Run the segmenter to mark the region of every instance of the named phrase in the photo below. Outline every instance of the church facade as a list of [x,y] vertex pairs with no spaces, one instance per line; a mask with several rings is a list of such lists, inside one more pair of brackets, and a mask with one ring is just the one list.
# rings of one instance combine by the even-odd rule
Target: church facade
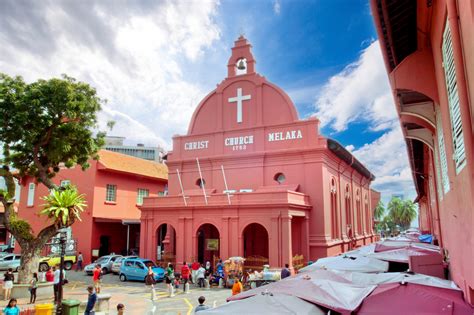
[[373,230],[373,209],[376,201],[371,194],[370,184],[374,177],[369,170],[336,141],[326,138],[319,133],[319,121],[315,118],[300,120],[294,105],[285,92],[255,72],[255,62],[249,42],[242,35],[235,43],[228,64],[228,76],[210,93],[203,99],[194,112],[186,135],[173,137],[173,151],[169,153],[167,163],[169,171],[168,196],[146,198],[141,206],[141,228],[140,255],[152,259],[172,257],[179,266],[184,261],[196,260],[203,262],[235,256],[266,258],[272,267],[280,267],[287,263],[291,265],[293,255],[303,255],[305,261],[340,253],[354,246],[370,243],[376,239]]

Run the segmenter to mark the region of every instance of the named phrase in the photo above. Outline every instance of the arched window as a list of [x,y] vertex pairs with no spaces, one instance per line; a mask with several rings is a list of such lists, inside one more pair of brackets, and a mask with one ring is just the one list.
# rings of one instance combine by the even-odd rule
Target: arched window
[[366,232],[370,234],[371,233],[372,233],[371,214],[369,209],[369,205],[368,196],[366,192],[364,199],[365,216],[366,222]]
[[201,178],[197,179],[196,184],[196,185],[201,188],[205,187],[205,183],[206,183],[204,179],[200,180],[202,179]]
[[340,237],[339,224],[338,208],[337,199],[337,192],[336,181],[334,177],[331,180],[330,190],[331,196],[330,202],[331,212],[331,227],[332,225],[331,233],[332,239],[336,239]]
[[357,224],[357,233],[360,235],[362,235],[363,231],[362,225],[363,219],[362,221],[361,202],[360,189],[357,189],[356,192],[356,206]]
[[284,174],[282,173],[277,173],[276,175],[275,173],[274,180],[276,181],[280,184],[284,183],[286,180],[286,178]]
[[351,199],[351,195],[349,186],[347,183],[345,190],[345,202],[346,222],[346,232],[348,237],[353,237],[353,221],[352,214]]

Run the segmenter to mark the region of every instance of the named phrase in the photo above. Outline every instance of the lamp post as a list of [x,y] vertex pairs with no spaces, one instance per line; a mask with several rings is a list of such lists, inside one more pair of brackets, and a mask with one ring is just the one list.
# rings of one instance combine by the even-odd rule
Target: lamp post
[[67,234],[64,230],[59,233],[60,235],[59,239],[60,251],[60,272],[59,279],[58,294],[56,311],[56,315],[61,315],[62,313],[62,305],[63,291],[64,269],[64,259],[66,247]]

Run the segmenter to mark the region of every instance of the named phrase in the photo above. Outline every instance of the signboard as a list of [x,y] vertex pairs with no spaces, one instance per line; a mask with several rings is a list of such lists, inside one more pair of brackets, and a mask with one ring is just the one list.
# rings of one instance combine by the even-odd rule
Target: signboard
[[219,239],[206,239],[206,250],[213,251],[217,251],[219,248]]

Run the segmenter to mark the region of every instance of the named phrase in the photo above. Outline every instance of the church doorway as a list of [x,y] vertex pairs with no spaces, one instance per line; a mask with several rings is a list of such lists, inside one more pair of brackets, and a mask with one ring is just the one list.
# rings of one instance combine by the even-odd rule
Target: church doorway
[[156,232],[156,238],[157,242],[156,247],[156,259],[162,266],[166,266],[168,262],[169,263],[175,263],[176,247],[176,233],[174,228],[169,224],[161,224],[158,228]]
[[218,229],[214,225],[210,224],[204,224],[200,226],[197,232],[197,250],[198,248],[197,257],[198,261],[203,264],[208,261],[214,264],[214,260],[220,257],[220,235]]
[[260,224],[256,223],[252,223],[245,228],[243,232],[243,251],[244,257],[258,257],[269,259],[269,248],[268,233],[266,229]]

